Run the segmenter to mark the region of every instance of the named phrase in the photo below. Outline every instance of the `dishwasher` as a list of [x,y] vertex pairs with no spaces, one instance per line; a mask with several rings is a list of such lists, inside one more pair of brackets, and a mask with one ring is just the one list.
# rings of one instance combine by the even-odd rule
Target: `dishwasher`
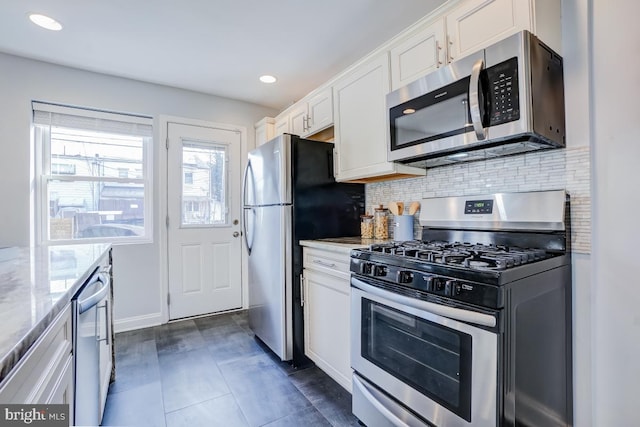
[[[75,370],[75,381],[74,425],[95,426],[100,425],[103,411],[105,395],[101,391],[101,345],[110,345],[111,336],[110,331],[110,309],[109,304],[111,292],[111,265],[100,264],[94,271],[72,301],[73,317],[73,327]],[[105,311],[104,315],[100,314],[101,309]]]

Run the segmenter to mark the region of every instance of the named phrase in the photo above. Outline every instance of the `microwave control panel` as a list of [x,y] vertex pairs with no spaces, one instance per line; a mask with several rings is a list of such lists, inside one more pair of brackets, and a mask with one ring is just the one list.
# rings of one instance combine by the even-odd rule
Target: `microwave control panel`
[[487,89],[486,94],[488,98],[489,125],[493,126],[513,121],[519,120],[520,116],[519,103],[518,68],[517,58],[515,57],[508,60],[488,68],[485,71]]

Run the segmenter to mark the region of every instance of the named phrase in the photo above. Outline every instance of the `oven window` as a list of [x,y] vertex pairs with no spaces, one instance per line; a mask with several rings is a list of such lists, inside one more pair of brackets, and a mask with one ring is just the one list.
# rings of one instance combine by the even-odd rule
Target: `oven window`
[[436,402],[470,422],[471,418],[471,361],[472,340],[470,335],[423,319],[363,298],[362,303],[362,339],[361,356]]

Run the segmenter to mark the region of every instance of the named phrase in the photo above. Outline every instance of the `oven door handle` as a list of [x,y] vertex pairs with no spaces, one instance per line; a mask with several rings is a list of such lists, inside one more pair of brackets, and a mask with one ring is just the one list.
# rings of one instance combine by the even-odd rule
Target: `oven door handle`
[[416,299],[393,293],[366,283],[352,276],[350,285],[363,291],[397,303],[430,313],[452,319],[489,327],[496,327],[496,317],[491,315],[429,302]]

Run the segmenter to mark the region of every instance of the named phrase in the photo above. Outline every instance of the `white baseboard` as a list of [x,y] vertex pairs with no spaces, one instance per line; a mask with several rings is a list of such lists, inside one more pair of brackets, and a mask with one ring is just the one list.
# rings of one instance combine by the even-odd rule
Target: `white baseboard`
[[144,315],[131,317],[122,319],[114,320],[114,329],[115,333],[123,332],[133,330],[156,326],[163,324],[162,317],[161,313],[152,313]]

